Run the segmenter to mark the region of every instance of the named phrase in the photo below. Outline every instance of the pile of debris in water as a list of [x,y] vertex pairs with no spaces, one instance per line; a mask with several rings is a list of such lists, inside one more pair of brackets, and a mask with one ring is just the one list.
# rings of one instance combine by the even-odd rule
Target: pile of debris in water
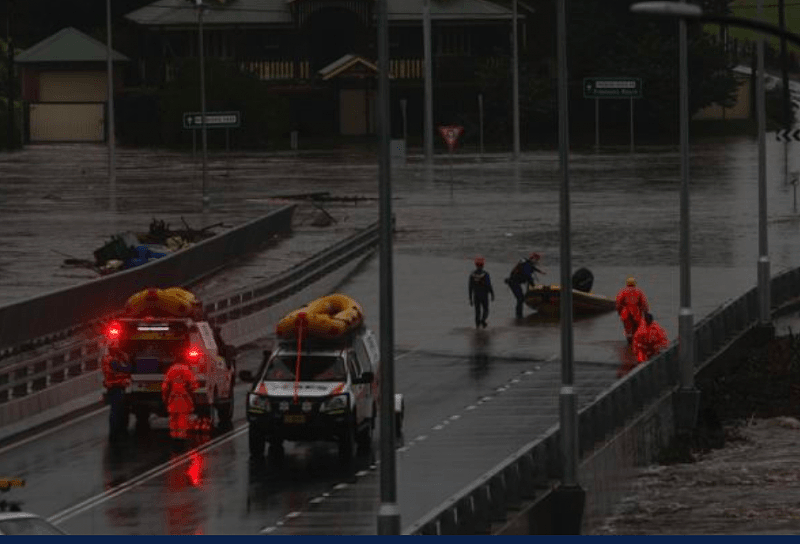
[[71,257],[64,260],[61,268],[84,268],[93,270],[102,276],[141,265],[193,244],[214,236],[216,234],[210,230],[216,227],[225,227],[221,222],[198,229],[191,228],[182,216],[181,219],[185,229],[172,230],[169,224],[162,220],[153,219],[147,233],[134,233],[129,231],[112,235],[109,241],[93,252],[94,261]]

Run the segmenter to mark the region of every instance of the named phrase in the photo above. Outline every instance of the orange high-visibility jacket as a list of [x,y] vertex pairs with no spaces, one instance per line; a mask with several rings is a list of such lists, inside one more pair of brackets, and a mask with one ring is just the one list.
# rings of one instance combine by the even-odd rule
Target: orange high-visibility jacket
[[638,287],[632,286],[625,286],[618,294],[616,298],[616,309],[621,318],[625,321],[629,317],[635,321],[639,321],[643,313],[649,311],[649,305],[645,295]]
[[193,412],[194,406],[192,395],[198,386],[193,373],[187,365],[179,362],[172,365],[167,372],[162,383],[162,398],[166,407],[168,412],[189,413]]
[[644,321],[637,330],[633,338],[634,350],[636,354],[638,362],[643,362],[648,360],[655,355],[668,346],[668,339],[666,333],[662,327],[654,321],[648,326]]
[[130,358],[125,352],[116,352],[114,353],[109,353],[102,358],[101,367],[103,374],[103,386],[107,389],[115,387],[128,387],[131,382],[130,370],[125,371],[126,368],[130,369]]

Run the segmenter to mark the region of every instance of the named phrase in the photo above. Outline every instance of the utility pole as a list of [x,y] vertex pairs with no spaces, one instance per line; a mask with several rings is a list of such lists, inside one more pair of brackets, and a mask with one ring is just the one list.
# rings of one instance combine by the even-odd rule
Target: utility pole
[[513,77],[512,85],[513,89],[512,97],[513,101],[513,118],[512,122],[513,130],[513,157],[515,160],[519,158],[520,150],[520,128],[519,91],[519,65],[517,15],[518,11],[517,4],[517,0],[513,0],[513,13],[512,17],[513,21],[512,40],[512,57],[513,67],[512,71]]
[[[107,49],[107,108],[108,122],[107,126],[108,134],[108,164],[109,186],[111,190],[111,194],[115,196],[115,185],[116,181],[115,170],[115,134],[114,111],[114,82],[112,52],[111,0],[106,0]],[[112,201],[112,211],[115,211],[116,203]]]
[[424,153],[426,162],[430,164],[433,157],[433,113],[432,96],[433,92],[432,85],[431,17],[430,8],[430,0],[423,0],[423,32],[424,66]]
[[[785,0],[779,0],[778,4],[779,14],[779,26],[781,34],[780,39],[780,50],[782,81],[783,123],[783,128],[788,130],[792,125],[792,117],[788,71],[788,61],[787,54],[786,39],[783,34],[785,31]],[[788,166],[789,142],[785,140],[784,145],[784,184],[789,182]]]
[[14,0],[7,0],[6,4],[7,8],[7,47],[8,69],[8,101],[7,105],[8,111],[7,136],[7,147],[10,151],[16,148],[14,134],[15,121],[14,108],[14,46],[12,36],[13,20]]
[[198,39],[198,50],[200,73],[201,101],[201,121],[202,143],[202,195],[203,211],[207,210],[209,200],[207,182],[207,137],[206,114],[205,78],[204,65],[203,23],[203,17],[204,7],[203,0],[196,0],[196,4],[198,8],[198,22],[199,26]]

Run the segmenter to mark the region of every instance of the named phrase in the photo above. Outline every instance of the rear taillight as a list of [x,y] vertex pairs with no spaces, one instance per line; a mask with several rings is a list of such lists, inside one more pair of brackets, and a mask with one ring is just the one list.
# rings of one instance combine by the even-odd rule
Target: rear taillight
[[120,340],[123,334],[123,328],[120,322],[115,321],[108,324],[104,332],[105,337],[110,341],[116,341]]
[[193,363],[200,361],[202,355],[202,351],[196,346],[192,346],[187,349],[186,354],[186,358],[188,362]]

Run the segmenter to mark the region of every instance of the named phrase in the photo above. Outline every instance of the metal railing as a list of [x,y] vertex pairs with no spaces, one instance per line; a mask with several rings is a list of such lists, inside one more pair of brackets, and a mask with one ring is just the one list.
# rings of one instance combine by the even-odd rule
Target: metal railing
[[[537,439],[523,447],[412,525],[405,534],[427,535],[488,534],[494,524],[507,521],[508,511],[519,507],[523,500],[532,500],[553,489],[562,476],[560,427],[556,424]],[[639,365],[578,412],[579,453],[581,460],[613,437],[656,399],[679,386],[678,343],[676,339],[666,350],[645,364]],[[758,289],[753,288],[737,298],[729,300],[698,322],[694,329],[697,370],[742,334],[752,328],[758,321]],[[772,278],[770,284],[773,313],[787,302],[800,297],[800,267],[782,273]]]
[[[205,305],[210,324],[218,325],[244,317],[287,298],[371,249],[378,244],[378,225],[374,224],[280,274],[277,278],[221,297]],[[98,369],[100,353],[97,327],[84,327],[83,336],[45,354],[3,366],[0,370],[0,404],[41,391],[50,386]],[[111,318],[114,314],[106,314],[105,319]]]

